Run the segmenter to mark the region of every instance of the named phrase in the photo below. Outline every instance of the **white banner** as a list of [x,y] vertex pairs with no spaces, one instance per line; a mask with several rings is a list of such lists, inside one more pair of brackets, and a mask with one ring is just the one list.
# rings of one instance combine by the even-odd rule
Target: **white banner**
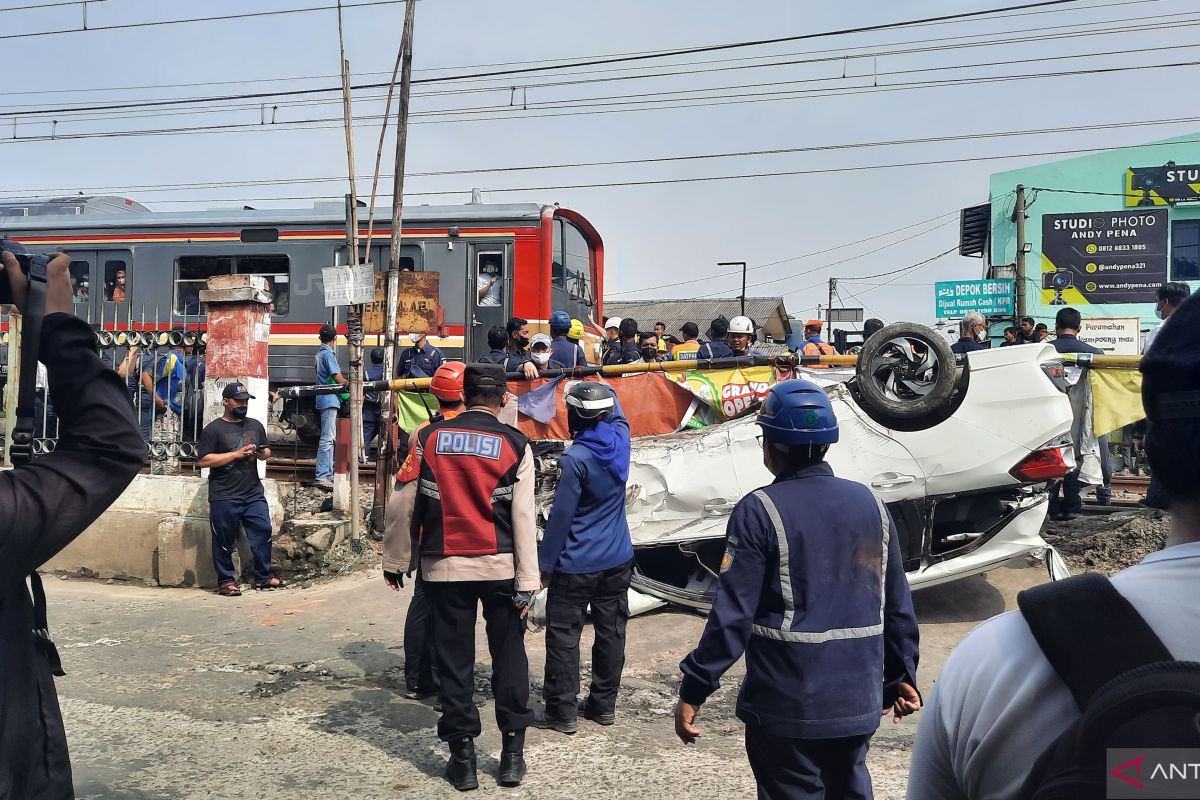
[[356,305],[374,302],[375,296],[374,271],[372,263],[353,265],[341,265],[322,268],[322,276],[324,295],[325,307]]
[[1084,318],[1077,338],[1103,350],[1106,355],[1138,355],[1140,351],[1141,334],[1140,329],[1140,318],[1136,317],[1122,318]]

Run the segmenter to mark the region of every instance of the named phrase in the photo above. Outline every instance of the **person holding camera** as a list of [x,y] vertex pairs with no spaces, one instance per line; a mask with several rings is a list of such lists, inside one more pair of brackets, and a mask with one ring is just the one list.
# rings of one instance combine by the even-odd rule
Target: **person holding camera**
[[273,575],[271,564],[271,519],[256,461],[264,461],[271,456],[265,429],[260,421],[248,417],[248,401],[253,398],[241,382],[233,382],[222,391],[224,415],[210,422],[202,431],[198,446],[198,467],[209,469],[209,497],[213,560],[218,582],[218,595],[234,597],[241,596],[241,591],[234,573],[232,554],[240,528],[244,528],[254,561],[254,589],[259,590],[277,589],[287,585],[285,580]]
[[[66,736],[52,676],[64,674],[47,630],[45,597],[35,570],[77,538],[122,493],[142,467],[146,451],[126,388],[119,377],[99,359],[94,331],[84,321],[74,316],[68,256],[55,253],[48,261],[45,303],[39,345],[40,360],[44,362],[61,430],[56,450],[0,475],[0,519],[5,520],[0,547],[0,797],[72,797],[73,786]],[[20,258],[30,260],[19,245],[6,240],[0,244],[0,259],[15,307],[27,312],[28,284]],[[27,334],[34,326],[33,312],[24,319]]]

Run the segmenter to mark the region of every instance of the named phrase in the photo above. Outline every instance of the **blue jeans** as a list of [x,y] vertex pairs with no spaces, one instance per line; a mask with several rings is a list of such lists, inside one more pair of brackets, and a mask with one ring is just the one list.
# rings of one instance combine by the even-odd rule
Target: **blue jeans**
[[213,561],[219,584],[235,580],[232,554],[240,528],[244,528],[253,557],[255,582],[262,582],[272,578],[271,559],[271,541],[272,529],[268,505],[262,494],[246,498],[210,501],[210,524],[212,532]]
[[319,409],[321,431],[316,460],[315,472],[317,481],[333,481],[333,472],[334,443],[336,436],[336,423],[339,411],[338,407]]

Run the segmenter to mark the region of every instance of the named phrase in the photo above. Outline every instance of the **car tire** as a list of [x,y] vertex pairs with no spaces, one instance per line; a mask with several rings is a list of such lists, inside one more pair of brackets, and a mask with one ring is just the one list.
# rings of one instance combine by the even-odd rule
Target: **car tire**
[[942,416],[952,401],[958,381],[958,369],[954,355],[945,339],[931,328],[913,323],[896,323],[879,330],[865,342],[857,363],[854,383],[860,403],[867,411],[895,421],[918,421],[932,417]]

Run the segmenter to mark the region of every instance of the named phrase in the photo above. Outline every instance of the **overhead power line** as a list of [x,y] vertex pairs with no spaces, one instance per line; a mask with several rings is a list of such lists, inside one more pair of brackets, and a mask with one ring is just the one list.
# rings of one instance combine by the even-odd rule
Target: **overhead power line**
[[[412,84],[454,81],[542,72],[553,70],[632,62],[668,57],[755,47],[908,27],[936,22],[944,22],[975,18],[1010,11],[1075,3],[1079,0],[1041,0],[1034,3],[885,23],[767,39],[739,41],[638,54],[578,61],[562,64],[523,67],[413,80]],[[210,103],[219,101],[289,96],[340,91],[340,86],[323,88],[290,90],[283,92],[263,92],[234,95],[144,102],[136,104],[116,104],[78,108],[73,110],[117,109],[159,104]],[[92,27],[88,30],[101,30],[241,18],[338,9],[335,5],[300,9],[254,12],[236,15]],[[78,30],[0,35],[0,39],[16,38],[78,32]],[[397,4],[405,0],[366,0],[344,8]],[[378,84],[368,88],[380,88],[387,84]],[[56,108],[43,113],[59,113]]]

